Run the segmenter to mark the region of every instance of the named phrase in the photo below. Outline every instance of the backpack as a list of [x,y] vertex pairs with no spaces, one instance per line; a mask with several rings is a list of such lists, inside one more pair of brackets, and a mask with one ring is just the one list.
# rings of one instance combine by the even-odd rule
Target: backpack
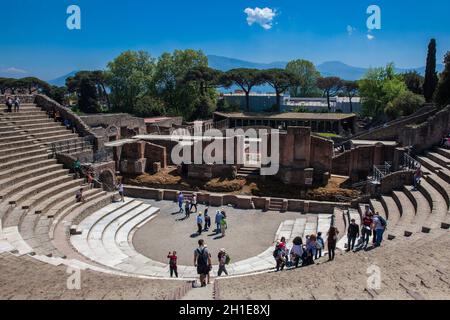
[[197,250],[198,255],[197,258],[197,264],[200,266],[207,266],[208,264],[208,258],[209,256],[207,251],[204,247],[202,250],[198,249]]
[[279,255],[279,250],[281,249],[277,248],[273,251],[273,256],[276,260],[277,259]]
[[228,265],[230,263],[231,259],[229,255],[227,253],[225,259],[225,264]]

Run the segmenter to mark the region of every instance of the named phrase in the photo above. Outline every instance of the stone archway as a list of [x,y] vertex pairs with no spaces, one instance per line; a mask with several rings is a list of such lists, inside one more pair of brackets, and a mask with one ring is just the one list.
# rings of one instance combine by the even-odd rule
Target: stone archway
[[108,169],[102,171],[99,176],[99,182],[101,182],[105,191],[113,191],[115,190],[116,180],[114,173],[110,170]]

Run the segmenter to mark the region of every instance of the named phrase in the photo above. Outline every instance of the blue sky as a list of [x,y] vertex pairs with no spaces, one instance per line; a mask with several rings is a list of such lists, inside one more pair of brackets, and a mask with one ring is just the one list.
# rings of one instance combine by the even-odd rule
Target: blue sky
[[[364,67],[377,66],[393,61],[399,67],[417,67],[425,65],[426,47],[431,36],[438,40],[438,59],[442,60],[446,51],[450,50],[450,23],[447,16],[450,11],[450,0],[411,1],[403,0],[317,0],[313,1],[299,0],[228,0],[224,1],[210,0],[174,0],[170,1],[150,0],[109,1],[103,0],[0,0],[0,8],[4,9],[0,21],[2,33],[0,48],[0,75],[20,76],[32,74],[48,80],[57,77],[73,70],[103,68],[107,62],[124,50],[146,50],[156,57],[162,52],[180,48],[202,49],[206,53],[261,62],[284,61],[299,58],[306,58],[317,64],[325,61],[338,60],[351,65]],[[367,39],[366,10],[370,4],[380,5],[382,17],[382,29],[373,31],[374,40]],[[245,9],[270,8],[276,14],[268,27],[264,28],[258,23],[248,24]],[[66,8],[74,3],[81,8],[82,30],[69,31],[66,27]],[[11,18],[6,20],[7,12],[11,13]]]

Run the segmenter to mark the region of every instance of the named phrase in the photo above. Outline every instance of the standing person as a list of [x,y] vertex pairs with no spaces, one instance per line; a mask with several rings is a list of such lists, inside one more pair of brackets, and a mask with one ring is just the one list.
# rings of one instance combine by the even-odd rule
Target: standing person
[[14,100],[14,112],[19,112],[20,106],[20,99],[17,95]]
[[228,277],[228,273],[226,269],[226,265],[229,264],[230,260],[230,258],[228,254],[226,253],[225,249],[222,248],[219,252],[218,257],[219,267],[218,274],[219,278],[224,272]]
[[316,250],[315,259],[317,259],[321,257],[322,255],[322,250],[323,250],[325,246],[324,241],[322,237],[322,232],[318,232],[317,237],[316,246]]
[[222,214],[218,209],[215,216],[216,232],[216,234],[219,234],[221,231],[221,222],[223,218],[223,216]]
[[371,213],[366,211],[366,213],[364,216],[362,221],[361,236],[363,240],[363,248],[366,250],[368,245],[370,236],[372,233],[373,218]]
[[376,212],[375,216],[374,214],[373,222],[375,234],[375,247],[379,247],[381,244],[383,237],[384,232],[387,224],[386,220],[382,217],[380,216],[378,212]]
[[191,213],[191,209],[190,202],[191,201],[187,200],[185,202],[185,219],[189,218]]
[[349,225],[347,233],[348,242],[347,243],[347,252],[354,249],[356,239],[359,237],[360,233],[359,229],[359,225],[357,224],[356,223],[355,219],[351,219],[351,223]]
[[195,206],[195,212],[194,210],[195,214],[198,210],[197,207],[197,197],[195,193],[194,193],[192,198],[191,205],[191,211]]
[[183,213],[183,206],[184,200],[184,196],[182,192],[180,192],[178,196],[178,201],[179,209],[179,213]]
[[420,182],[423,175],[423,173],[421,169],[420,165],[416,168],[413,179],[413,184],[414,186],[412,190],[415,191],[417,190],[418,185],[420,185]]
[[285,252],[282,242],[277,242],[273,255],[275,259],[276,263],[276,270],[277,272],[284,269],[285,263]]
[[291,259],[293,262],[295,268],[298,268],[300,260],[303,255],[303,247],[302,238],[300,237],[295,237],[293,241],[293,245],[291,249]]
[[329,261],[330,261],[334,260],[335,256],[335,252],[338,236],[339,232],[337,228],[333,226],[332,226],[327,233],[327,242],[329,254]]
[[317,244],[317,239],[316,235],[312,234],[307,238],[306,245],[306,257],[305,261],[306,265],[309,265],[314,264],[314,259],[316,251]]
[[204,230],[205,232],[208,231],[211,226],[211,218],[208,213],[208,208],[206,208],[204,212],[204,221],[205,219]]
[[173,276],[174,273],[177,279],[178,278],[177,267],[177,252],[175,251],[174,250],[172,254],[170,251],[167,257],[169,259],[170,277],[174,277]]
[[202,287],[206,287],[206,277],[209,272],[209,266],[211,265],[211,261],[210,256],[208,250],[205,246],[205,243],[203,239],[198,240],[198,247],[194,252],[194,265],[197,269],[197,272],[199,275],[200,282]]
[[92,171],[88,171],[87,176],[87,181],[89,189],[92,189],[94,185],[94,179]]
[[198,229],[197,231],[198,235],[201,235],[203,227],[203,219],[202,214],[200,211],[197,217],[197,225]]
[[220,223],[220,228],[222,235],[222,237],[225,237],[225,233],[228,227],[227,221],[226,217],[223,217]]
[[81,163],[78,157],[74,162],[73,165],[73,169],[77,177],[80,178],[82,176]]
[[124,186],[122,182],[123,181],[120,181],[117,187],[119,194],[121,198],[121,202],[125,202],[124,197]]
[[12,98],[9,95],[6,99],[7,112],[11,113],[12,112],[13,102]]

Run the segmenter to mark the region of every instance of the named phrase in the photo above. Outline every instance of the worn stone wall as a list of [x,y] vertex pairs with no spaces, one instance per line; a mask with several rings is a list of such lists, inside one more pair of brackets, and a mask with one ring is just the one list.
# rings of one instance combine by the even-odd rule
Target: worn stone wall
[[323,185],[327,183],[332,166],[333,148],[333,141],[317,137],[311,135],[311,128],[307,127],[288,127],[287,133],[280,135],[280,168],[277,177],[287,184],[302,186]]
[[95,132],[99,135],[106,137],[111,136],[110,128],[116,128],[117,134],[116,139],[123,139],[128,138],[136,134],[145,134],[147,131],[145,123],[143,118],[134,117],[128,114],[122,113],[117,114],[91,114],[84,116],[79,117],[89,126],[93,129],[95,128]]
[[146,142],[145,145],[144,157],[147,159],[147,167],[146,171],[149,172],[153,171],[153,163],[158,162],[161,164],[161,168],[163,169],[167,167],[167,157],[166,148],[155,144]]
[[[267,210],[270,200],[268,197],[260,197],[237,195],[197,192],[198,202],[214,207],[218,207],[230,205],[237,208],[244,209],[258,209]],[[290,199],[283,199],[287,204],[286,210],[295,212],[308,213],[333,213],[336,206],[345,207],[349,207],[350,203],[340,203],[321,201],[317,201]],[[126,196],[137,198],[176,201],[179,191],[166,189],[158,189],[130,186],[128,185],[124,188]]]
[[395,151],[396,147],[382,145],[380,142],[380,144],[368,146],[359,146],[350,150],[348,150],[332,159],[332,174],[350,176],[350,184],[361,180],[365,180],[371,173],[374,165],[382,165],[386,162],[394,162]]
[[104,144],[107,141],[102,137],[96,135],[86,123],[76,114],[71,110],[67,108],[62,106],[55,101],[44,95],[37,94],[35,97],[35,103],[41,108],[48,112],[58,112],[61,118],[70,120],[73,125],[78,133],[82,136],[87,137],[92,137],[94,144],[94,150],[98,150],[102,149]]
[[412,146],[415,153],[420,153],[440,143],[443,137],[450,133],[450,106],[448,106],[427,119],[427,121],[417,125],[408,126],[399,133],[399,141],[405,146]]

